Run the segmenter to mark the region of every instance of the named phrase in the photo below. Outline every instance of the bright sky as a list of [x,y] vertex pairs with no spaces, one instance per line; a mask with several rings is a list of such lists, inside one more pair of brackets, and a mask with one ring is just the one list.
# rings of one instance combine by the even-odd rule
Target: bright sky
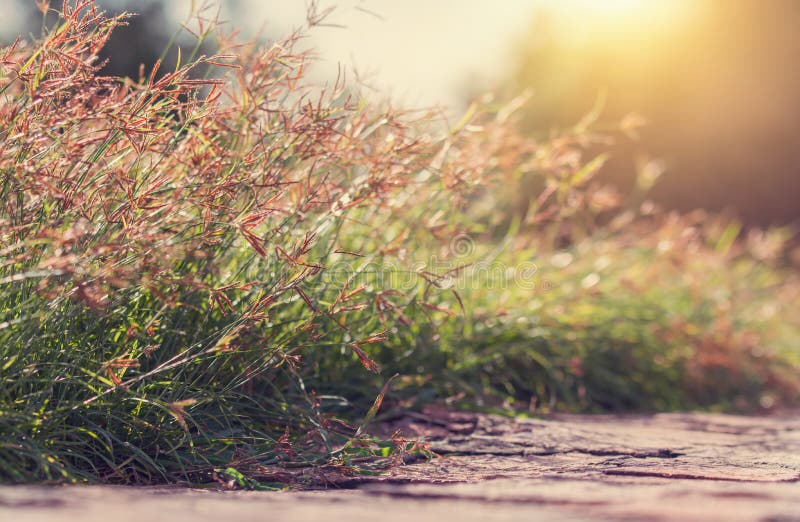
[[[339,65],[357,70],[365,81],[384,95],[411,106],[444,105],[457,112],[466,92],[479,92],[492,87],[496,80],[502,80],[510,65],[513,44],[526,37],[538,12],[542,10],[561,23],[559,36],[566,35],[578,45],[586,45],[587,40],[624,38],[629,30],[651,31],[672,21],[693,0],[466,0],[317,0],[320,11],[337,6],[327,21],[344,27],[316,27],[310,35],[307,44],[317,50],[320,61],[312,73],[316,79],[334,79]],[[248,35],[262,28],[266,37],[277,38],[304,24],[309,0],[221,0],[223,16]],[[192,5],[202,5],[206,0],[169,0],[164,3],[180,19],[184,19]],[[13,8],[2,13],[0,29],[7,31],[18,25]],[[98,0],[100,4],[113,5],[121,0]]]
[[[321,61],[315,73],[324,78],[335,77],[338,64],[358,70],[369,84],[384,94],[413,105],[454,105],[465,82],[480,76],[487,85],[508,65],[508,52],[514,37],[528,27],[541,0],[504,0],[497,2],[482,0],[343,0],[335,2],[322,0],[319,7],[338,6],[327,22],[345,27],[318,27],[312,33],[309,42],[317,51]],[[307,3],[299,0],[240,0],[250,31],[264,26],[267,35],[283,34],[304,24]]]
[[[345,27],[318,27],[311,35],[309,44],[318,51],[321,60],[316,72],[322,79],[335,77],[338,64],[356,69],[381,93],[411,105],[445,105],[457,110],[471,81],[473,92],[491,88],[495,80],[502,80],[511,62],[513,44],[524,39],[538,13],[545,12],[559,29],[559,35],[579,46],[599,40],[623,39],[619,44],[629,46],[628,37],[635,40],[652,32],[674,28],[696,0],[503,0],[491,2],[484,0],[319,0],[319,9],[337,6],[328,21]],[[237,0],[245,16],[235,18],[245,22],[250,30],[265,28],[267,35],[283,34],[304,24],[307,2],[299,0]]]

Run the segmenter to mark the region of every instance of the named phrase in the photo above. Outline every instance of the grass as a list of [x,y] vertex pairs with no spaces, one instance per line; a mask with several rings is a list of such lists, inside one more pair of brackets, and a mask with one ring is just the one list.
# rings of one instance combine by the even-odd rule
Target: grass
[[592,181],[604,158],[582,159],[607,137],[593,135],[587,122],[545,143],[535,142],[517,133],[509,107],[474,107],[457,126],[444,129],[435,113],[400,111],[354,96],[342,83],[328,89],[307,83],[303,75],[308,57],[293,50],[298,34],[268,47],[236,45],[207,22],[197,39],[218,38],[219,55],[192,57],[172,71],[152,71],[137,81],[99,76],[98,54],[108,34],[126,18],[105,18],[89,0],[65,2],[59,22],[40,41],[0,50],[0,470],[2,482],[97,481],[123,483],[210,482],[260,488],[289,481],[320,482],[329,473],[371,473],[425,447],[400,440],[378,441],[363,428],[384,411],[432,400],[505,411],[707,408],[742,410],[792,404],[797,398],[797,281],[780,231],[746,234],[722,218],[665,215],[640,206],[620,207],[610,192]]

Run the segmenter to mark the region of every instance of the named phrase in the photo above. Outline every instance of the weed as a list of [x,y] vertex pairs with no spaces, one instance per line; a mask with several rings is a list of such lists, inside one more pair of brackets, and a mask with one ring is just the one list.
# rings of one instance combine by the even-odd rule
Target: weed
[[[495,408],[667,408],[693,406],[737,407],[780,402],[795,393],[797,280],[782,264],[782,240],[773,233],[742,242],[737,231],[704,219],[618,213],[614,196],[591,180],[604,157],[585,162],[585,149],[604,141],[585,126],[541,144],[518,134],[506,109],[475,106],[455,129],[443,130],[435,114],[371,105],[338,83],[328,90],[305,82],[306,55],[294,51],[298,33],[272,46],[238,45],[206,21],[197,39],[217,38],[217,56],[199,56],[160,76],[157,66],[138,81],[99,75],[99,53],[110,32],[127,17],[106,18],[90,0],[64,1],[59,23],[34,45],[19,41],[0,52],[0,436],[1,481],[215,482],[233,487],[270,487],[284,482],[322,481],[356,472],[372,472],[426,446],[399,438],[392,445],[367,436],[363,426],[386,410],[436,398]],[[536,189],[517,205],[507,204],[521,182]]]

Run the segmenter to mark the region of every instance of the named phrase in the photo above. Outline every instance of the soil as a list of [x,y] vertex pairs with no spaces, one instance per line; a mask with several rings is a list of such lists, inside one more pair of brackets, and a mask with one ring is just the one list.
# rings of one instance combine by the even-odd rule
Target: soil
[[710,414],[665,414],[634,416],[552,416],[536,419],[512,419],[496,416],[431,410],[423,414],[407,414],[379,427],[386,435],[398,430],[410,437],[426,437],[432,450],[443,457],[396,467],[384,475],[338,481],[328,490],[281,492],[218,491],[171,487],[139,488],[116,486],[7,486],[0,488],[0,520],[20,522],[47,520],[72,522],[165,520],[195,522],[227,520],[324,520],[425,522],[443,520],[475,521],[516,520],[566,521],[633,520],[800,522],[800,416],[747,417]]

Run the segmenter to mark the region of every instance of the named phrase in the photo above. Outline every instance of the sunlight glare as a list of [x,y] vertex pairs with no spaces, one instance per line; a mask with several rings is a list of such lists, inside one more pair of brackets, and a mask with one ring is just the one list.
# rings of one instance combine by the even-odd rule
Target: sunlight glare
[[570,40],[583,45],[587,40],[602,37],[608,40],[614,40],[618,38],[637,34],[670,32],[678,27],[693,14],[698,4],[690,0],[540,0],[541,13],[548,17],[560,31],[565,40]]

